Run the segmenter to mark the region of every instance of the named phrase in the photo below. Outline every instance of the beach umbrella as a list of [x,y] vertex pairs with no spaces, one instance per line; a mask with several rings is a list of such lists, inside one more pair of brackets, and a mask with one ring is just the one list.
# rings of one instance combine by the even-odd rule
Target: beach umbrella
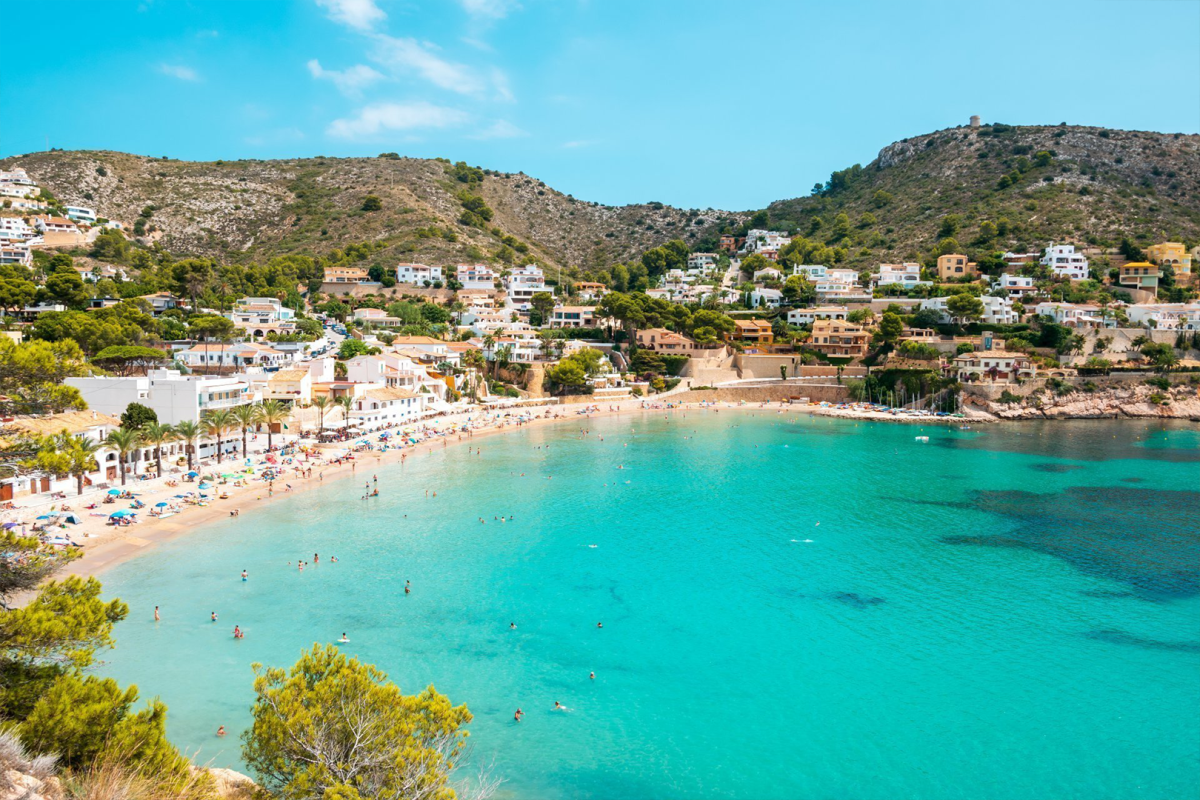
[[36,517],[37,520],[48,520],[53,519],[58,515],[41,515]]
[[191,472],[186,473],[185,477],[192,477],[190,478],[198,477],[199,473],[198,473],[194,471],[189,471]]
[[19,526],[14,522],[5,522],[2,527],[5,529],[11,529]]
[[115,489],[111,489],[106,493],[109,495],[118,495],[121,493],[120,490]]
[[169,506],[168,505],[168,503],[164,502],[160,502],[156,504],[156,507],[160,508]]
[[125,510],[120,510],[110,514],[110,518],[116,517],[121,518],[126,516],[131,513]]

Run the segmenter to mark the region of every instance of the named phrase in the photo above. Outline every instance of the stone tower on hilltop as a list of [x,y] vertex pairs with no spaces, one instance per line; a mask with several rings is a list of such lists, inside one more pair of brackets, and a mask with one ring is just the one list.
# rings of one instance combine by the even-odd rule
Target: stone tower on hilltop
[[980,117],[977,115],[971,115],[969,123],[969,127],[974,128],[980,127]]

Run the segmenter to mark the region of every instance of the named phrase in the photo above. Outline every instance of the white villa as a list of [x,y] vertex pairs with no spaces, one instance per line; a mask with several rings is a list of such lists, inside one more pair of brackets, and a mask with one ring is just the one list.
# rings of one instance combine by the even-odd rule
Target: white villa
[[397,265],[396,278],[398,283],[422,286],[431,284],[435,281],[443,281],[443,272],[441,266],[430,266],[413,263],[402,263]]
[[117,377],[69,377],[63,382],[78,389],[91,408],[102,413],[121,415],[130,403],[139,403],[153,409],[162,423],[173,424],[186,420],[197,422],[205,411],[226,409],[255,402],[259,399],[245,380],[233,377],[182,375],[178,370],[152,370],[145,376]]
[[811,308],[793,309],[788,312],[787,318],[788,324],[799,325],[811,325],[817,320],[846,320],[849,310],[846,306],[821,306]]
[[1077,252],[1073,245],[1058,245],[1050,244],[1041,260],[1041,264],[1050,268],[1055,276],[1062,277],[1077,281],[1086,280],[1089,276],[1089,268],[1087,258]]

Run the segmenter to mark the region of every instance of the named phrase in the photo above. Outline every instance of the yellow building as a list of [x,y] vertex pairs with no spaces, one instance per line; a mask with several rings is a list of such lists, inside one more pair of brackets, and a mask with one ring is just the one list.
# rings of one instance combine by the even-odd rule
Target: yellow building
[[1184,244],[1177,242],[1164,242],[1146,248],[1145,252],[1148,260],[1162,266],[1167,265],[1171,266],[1176,277],[1184,280],[1184,282],[1190,281],[1192,274],[1192,265],[1193,257]]
[[1159,280],[1162,271],[1155,265],[1148,262],[1130,262],[1120,266],[1118,282],[1120,285],[1153,292],[1157,290]]
[[939,280],[944,282],[951,280],[966,278],[976,279],[979,274],[977,264],[969,261],[966,255],[960,254],[948,254],[937,257],[937,268]]
[[808,342],[809,347],[827,356],[859,358],[867,354],[871,335],[860,326],[841,319],[815,320],[813,327],[812,335]]

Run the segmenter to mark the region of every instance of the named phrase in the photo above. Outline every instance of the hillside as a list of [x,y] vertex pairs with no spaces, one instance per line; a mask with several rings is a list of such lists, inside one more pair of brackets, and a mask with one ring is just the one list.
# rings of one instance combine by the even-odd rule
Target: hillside
[[[321,254],[352,243],[377,242],[386,246],[379,260],[414,260],[441,265],[505,257],[530,255],[551,267],[577,267],[586,272],[631,259],[671,238],[711,246],[711,235],[751,224],[750,213],[684,210],[656,203],[613,207],[577,200],[525,175],[455,167],[445,161],[391,157],[189,162],[99,151],[50,151],[3,159],[0,169],[19,165],[63,201],[96,207],[102,215],[132,224],[142,214],[148,238],[177,253],[208,255],[235,262],[263,261],[288,253]],[[1035,249],[1053,240],[1112,247],[1127,235],[1142,245],[1166,239],[1200,242],[1200,136],[1113,130],[1065,125],[1015,127],[999,124],[949,129],[896,142],[884,148],[870,164],[837,171],[814,195],[775,202],[753,219],[753,226],[793,230],[815,241],[844,248],[844,263],[861,267],[928,256],[947,235],[968,252]],[[462,222],[464,193],[477,195],[495,216],[472,225]],[[364,198],[378,196],[380,210],[363,211]]]
[[[382,256],[441,265],[490,258],[503,248],[506,235],[529,247],[529,254],[551,266],[602,266],[639,256],[643,251],[675,237],[692,243],[713,229],[718,220],[738,223],[746,216],[710,211],[686,211],[656,203],[615,207],[579,201],[525,175],[455,169],[443,160],[400,158],[322,158],[266,161],[198,162],[159,159],[105,151],[51,151],[3,159],[0,169],[20,166],[62,201],[97,208],[100,215],[132,224],[148,206],[147,236],[173,252],[205,255],[238,262],[264,261],[274,256],[300,252],[320,254],[352,243],[380,242],[388,246]],[[495,216],[482,227],[460,224],[462,191],[481,196]],[[361,210],[368,194],[381,198],[380,210]]]
[[[772,228],[789,228],[823,242],[838,241],[835,220],[841,212],[849,218],[849,236],[839,241],[848,248],[848,263],[858,266],[915,259],[932,251],[944,235],[952,235],[962,248],[1023,251],[1040,247],[1053,240],[1103,246],[1117,243],[1126,235],[1143,245],[1166,239],[1200,242],[1200,136],[1100,129],[1091,127],[986,125],[978,128],[960,127],[902,140],[883,148],[872,163],[834,173],[818,195],[774,202],[767,210]],[[982,223],[997,224],[998,234],[980,236]],[[957,215],[961,221],[955,230],[954,219],[941,231],[946,215]],[[1016,182],[1001,188],[1004,175]]]

